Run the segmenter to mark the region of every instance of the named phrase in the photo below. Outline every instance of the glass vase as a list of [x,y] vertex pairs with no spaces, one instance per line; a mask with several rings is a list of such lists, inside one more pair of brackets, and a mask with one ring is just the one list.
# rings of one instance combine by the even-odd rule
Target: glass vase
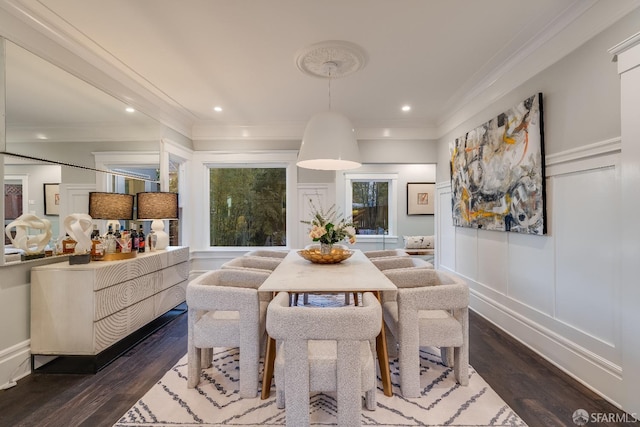
[[324,255],[329,254],[331,253],[333,244],[329,243],[321,243],[320,246],[320,253]]

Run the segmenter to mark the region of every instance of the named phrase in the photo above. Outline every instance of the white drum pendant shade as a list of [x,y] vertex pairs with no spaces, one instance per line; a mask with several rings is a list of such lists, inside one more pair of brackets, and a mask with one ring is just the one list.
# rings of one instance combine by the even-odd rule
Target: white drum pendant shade
[[324,170],[344,170],[357,168],[361,166],[358,146],[353,127],[348,118],[341,114],[331,111],[318,113],[312,117],[306,126],[296,166],[309,169]]

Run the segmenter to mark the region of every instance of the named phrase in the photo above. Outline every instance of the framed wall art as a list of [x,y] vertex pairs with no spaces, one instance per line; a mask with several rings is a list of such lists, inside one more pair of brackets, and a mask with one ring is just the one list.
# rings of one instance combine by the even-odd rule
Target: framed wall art
[[60,197],[59,183],[44,183],[44,211],[45,215],[55,216],[59,215]]
[[542,94],[538,93],[526,99],[457,139],[451,149],[451,177],[453,222],[455,226],[539,235],[546,234],[543,113]]
[[434,209],[435,195],[435,183],[407,183],[407,215],[433,215],[435,211]]

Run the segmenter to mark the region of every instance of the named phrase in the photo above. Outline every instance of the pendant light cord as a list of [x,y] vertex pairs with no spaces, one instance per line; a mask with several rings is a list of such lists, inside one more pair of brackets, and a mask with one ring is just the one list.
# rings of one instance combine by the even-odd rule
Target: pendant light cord
[[328,76],[328,93],[329,107],[329,111],[331,111],[331,75],[331,71],[329,71]]

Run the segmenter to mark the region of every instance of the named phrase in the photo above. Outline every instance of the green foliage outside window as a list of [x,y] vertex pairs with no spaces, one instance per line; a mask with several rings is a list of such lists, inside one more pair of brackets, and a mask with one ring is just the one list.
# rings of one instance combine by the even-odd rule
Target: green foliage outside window
[[357,234],[364,235],[380,235],[389,229],[388,207],[389,203],[389,183],[386,181],[352,181],[352,216]]
[[211,168],[210,173],[210,246],[286,246],[286,168]]

